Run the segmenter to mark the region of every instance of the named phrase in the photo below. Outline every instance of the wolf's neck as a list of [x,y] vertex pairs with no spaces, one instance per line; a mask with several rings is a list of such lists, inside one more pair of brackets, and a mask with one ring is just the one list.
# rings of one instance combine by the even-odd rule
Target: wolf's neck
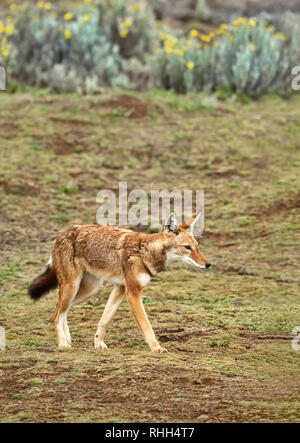
[[163,232],[158,234],[145,235],[141,243],[142,259],[146,268],[149,272],[151,276],[153,276],[160,272],[165,268],[166,262],[166,257]]

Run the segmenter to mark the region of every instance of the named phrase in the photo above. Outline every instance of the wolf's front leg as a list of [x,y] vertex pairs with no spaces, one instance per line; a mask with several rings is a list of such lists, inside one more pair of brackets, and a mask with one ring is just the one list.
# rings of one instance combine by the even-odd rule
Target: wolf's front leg
[[167,352],[167,350],[159,345],[145,311],[142,300],[142,295],[141,291],[136,289],[136,287],[132,289],[127,286],[127,299],[137,323],[146,341],[150,347],[152,351],[156,353]]

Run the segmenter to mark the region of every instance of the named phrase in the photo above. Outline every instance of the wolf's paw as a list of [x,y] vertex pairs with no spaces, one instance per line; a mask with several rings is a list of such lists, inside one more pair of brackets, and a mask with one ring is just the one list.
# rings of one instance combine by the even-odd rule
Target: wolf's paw
[[103,342],[105,341],[96,341],[95,339],[94,346],[97,349],[107,349],[107,345]]
[[155,347],[152,350],[152,352],[157,353],[167,353],[168,351],[167,349],[159,346]]
[[67,343],[63,343],[65,344],[61,344],[57,347],[59,347],[59,350],[63,350],[70,349],[72,348],[71,344]]

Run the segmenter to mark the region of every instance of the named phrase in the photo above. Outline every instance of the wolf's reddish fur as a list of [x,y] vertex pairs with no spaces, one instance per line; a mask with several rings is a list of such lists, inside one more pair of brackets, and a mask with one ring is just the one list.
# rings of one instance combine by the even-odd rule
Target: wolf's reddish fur
[[55,319],[55,325],[59,347],[71,347],[71,339],[67,321],[67,313],[72,306],[85,300],[98,292],[104,280],[112,282],[115,286],[110,296],[101,319],[94,339],[95,347],[100,348],[105,348],[104,337],[106,328],[125,296],[125,294],[137,323],[146,341],[153,352],[161,352],[165,351],[158,343],[144,309],[142,301],[142,290],[154,275],[160,272],[169,264],[175,261],[181,261],[202,268],[210,266],[206,258],[200,253],[190,225],[184,222],[181,226],[177,226],[175,218],[172,214],[164,231],[156,234],[147,234],[134,232],[110,226],[91,225],[79,226],[74,226],[56,238],[49,267],[45,273],[35,279],[30,286],[29,293],[35,300],[59,283],[59,296]]

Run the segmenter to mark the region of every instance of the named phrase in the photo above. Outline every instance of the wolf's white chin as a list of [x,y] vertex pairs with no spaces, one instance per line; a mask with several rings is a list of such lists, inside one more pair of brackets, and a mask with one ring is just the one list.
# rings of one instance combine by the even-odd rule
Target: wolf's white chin
[[197,263],[191,258],[187,256],[183,256],[172,253],[167,253],[167,257],[166,266],[167,266],[175,262],[182,262],[193,266],[201,269],[205,269],[205,265],[201,265]]
[[196,267],[201,269],[205,269],[205,265],[201,265],[197,263],[192,259],[190,257],[186,257],[182,260],[186,263],[190,265],[192,265]]

